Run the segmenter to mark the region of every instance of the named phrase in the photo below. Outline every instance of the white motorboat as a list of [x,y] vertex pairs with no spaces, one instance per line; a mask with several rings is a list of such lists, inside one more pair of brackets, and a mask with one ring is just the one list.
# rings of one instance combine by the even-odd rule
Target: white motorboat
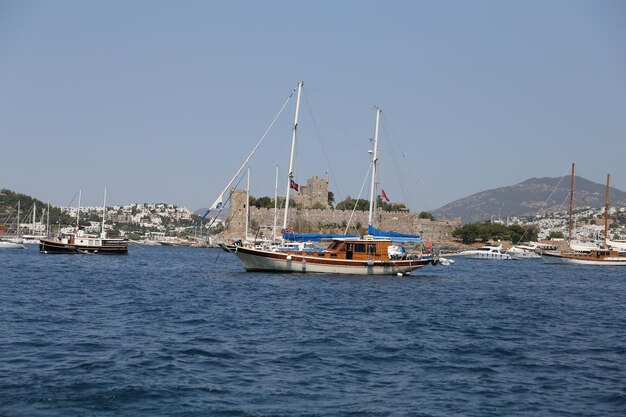
[[23,249],[25,248],[23,244],[7,239],[0,239],[0,249]]
[[501,260],[510,260],[514,259],[512,256],[502,249],[502,245],[494,246],[489,245],[485,245],[485,246],[470,250],[464,251],[459,253],[459,255],[463,255],[469,258],[474,259]]
[[527,245],[516,245],[512,247],[506,252],[514,258],[519,259],[540,259],[541,257],[537,252],[537,245],[533,244]]

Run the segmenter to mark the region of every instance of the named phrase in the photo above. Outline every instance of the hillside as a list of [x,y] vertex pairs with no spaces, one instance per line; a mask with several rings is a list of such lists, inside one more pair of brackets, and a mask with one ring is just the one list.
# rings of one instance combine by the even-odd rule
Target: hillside
[[[569,198],[571,175],[564,178],[532,178],[515,185],[483,191],[452,202],[432,211],[437,218],[460,218],[463,223],[485,220],[490,220],[492,216],[504,218],[510,216],[533,215],[538,213],[543,206],[543,211],[550,211],[569,208]],[[603,207],[605,203],[605,185],[593,182],[575,175],[574,207],[581,207],[587,206],[596,208]],[[610,194],[610,205],[616,207],[626,207],[626,193],[611,187]]]
[[[20,204],[20,223],[29,222],[32,217],[32,213],[33,205],[36,204],[37,208],[37,221],[42,220],[43,209],[47,208],[47,203],[23,194],[20,194],[7,189],[0,189],[0,225],[4,226],[15,231],[17,218],[17,213],[18,201]],[[69,224],[72,220],[69,215],[62,213],[58,207],[50,206],[50,223],[58,221],[62,224]]]

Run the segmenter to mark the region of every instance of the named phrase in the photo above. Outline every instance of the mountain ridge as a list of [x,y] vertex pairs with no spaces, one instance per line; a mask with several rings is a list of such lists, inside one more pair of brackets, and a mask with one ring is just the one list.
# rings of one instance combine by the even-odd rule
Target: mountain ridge
[[[569,200],[571,175],[559,178],[545,177],[534,177],[513,185],[482,191],[451,202],[430,212],[437,218],[461,218],[461,223],[466,223],[491,219],[492,216],[503,217],[536,215],[541,211],[553,211],[569,207]],[[574,180],[574,207],[603,207],[605,203],[605,186],[575,175]],[[616,207],[626,207],[626,192],[611,187],[609,197],[610,205]]]

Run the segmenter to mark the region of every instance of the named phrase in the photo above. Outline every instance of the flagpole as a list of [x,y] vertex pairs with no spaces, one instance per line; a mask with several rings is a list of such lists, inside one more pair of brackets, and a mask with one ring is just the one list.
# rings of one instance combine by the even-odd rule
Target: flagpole
[[287,186],[285,200],[285,209],[284,216],[283,229],[286,229],[288,225],[288,214],[290,194],[290,190],[292,186],[293,176],[293,161],[296,143],[298,120],[299,113],[300,109],[300,101],[303,82],[299,82],[298,85],[295,115],[292,131],[292,137],[290,157],[288,172]]
[[368,221],[368,226],[372,226],[374,213],[376,209],[375,199],[376,193],[377,170],[378,152],[378,143],[379,131],[380,117],[382,110],[377,106],[375,107],[376,113],[376,120],[374,142],[374,148],[372,152],[372,174],[370,196],[369,216]]

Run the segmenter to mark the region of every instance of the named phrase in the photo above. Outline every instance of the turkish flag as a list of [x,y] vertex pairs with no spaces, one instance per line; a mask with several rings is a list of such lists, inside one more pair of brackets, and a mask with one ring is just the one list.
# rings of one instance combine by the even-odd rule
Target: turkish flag
[[381,193],[383,198],[388,202],[391,200],[389,199],[384,191],[384,189],[381,189]]
[[290,187],[296,191],[299,191],[299,185],[292,179],[290,179]]

